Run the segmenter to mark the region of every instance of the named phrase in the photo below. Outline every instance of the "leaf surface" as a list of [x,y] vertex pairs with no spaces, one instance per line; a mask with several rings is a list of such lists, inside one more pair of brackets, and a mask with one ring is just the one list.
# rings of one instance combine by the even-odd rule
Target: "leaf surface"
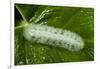
[[[67,62],[84,61],[92,61],[94,58],[94,39],[94,10],[93,8],[89,8],[73,7],[67,7],[57,6],[35,5],[34,5],[16,4],[15,7],[18,11],[15,13],[20,13],[19,18],[21,19],[17,19],[15,23],[16,27],[15,25],[15,65],[19,65],[34,64],[54,63],[63,62]],[[68,51],[67,49],[64,49],[50,46],[41,44],[32,43],[26,40],[23,35],[23,28],[24,28],[26,24],[31,24],[31,23],[47,25],[51,26],[57,28],[55,27],[62,29],[66,29],[75,32],[81,36],[84,39],[85,43],[85,47],[81,51],[75,52]],[[16,20],[16,16],[15,14],[15,18]]]

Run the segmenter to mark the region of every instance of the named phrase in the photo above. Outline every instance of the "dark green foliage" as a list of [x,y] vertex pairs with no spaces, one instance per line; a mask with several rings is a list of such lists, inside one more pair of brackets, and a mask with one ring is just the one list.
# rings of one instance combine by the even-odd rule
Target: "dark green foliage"
[[[68,62],[85,61],[92,61],[94,58],[94,9],[92,8],[87,8],[73,7],[69,7],[51,6],[31,5],[19,4],[15,4],[16,11],[15,16],[15,65],[19,65],[34,64],[54,63],[63,62]],[[65,49],[52,47],[50,46],[39,44],[33,44],[25,39],[23,36],[23,29],[26,24],[31,24],[29,23],[44,24],[44,25],[46,24],[50,26],[51,26],[63,29],[67,29],[77,33],[78,34],[83,38],[85,42],[85,46],[83,50],[76,52],[72,52]]]

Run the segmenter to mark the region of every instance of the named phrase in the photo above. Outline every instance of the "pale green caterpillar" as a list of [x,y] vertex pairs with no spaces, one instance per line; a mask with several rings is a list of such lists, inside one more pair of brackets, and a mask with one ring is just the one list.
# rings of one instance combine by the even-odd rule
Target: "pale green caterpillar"
[[57,28],[51,27],[46,25],[34,24],[32,25],[31,25],[27,27],[24,28],[24,30],[23,34],[25,38],[29,41],[33,43],[37,43],[49,45],[51,46],[64,48],[68,49],[70,51],[78,51],[84,48],[84,42],[82,38],[77,34],[68,30],[64,30]]

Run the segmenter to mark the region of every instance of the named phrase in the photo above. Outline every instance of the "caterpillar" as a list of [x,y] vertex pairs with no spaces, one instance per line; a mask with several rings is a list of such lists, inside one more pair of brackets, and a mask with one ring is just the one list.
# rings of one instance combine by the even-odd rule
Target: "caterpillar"
[[37,24],[32,24],[34,25],[30,25],[24,28],[23,34],[25,38],[29,41],[33,43],[37,43],[44,44],[56,47],[64,48],[70,51],[78,51],[84,48],[84,42],[82,38],[83,37],[81,37],[77,34],[74,32],[70,32],[72,31],[62,29],[56,28],[50,26]]

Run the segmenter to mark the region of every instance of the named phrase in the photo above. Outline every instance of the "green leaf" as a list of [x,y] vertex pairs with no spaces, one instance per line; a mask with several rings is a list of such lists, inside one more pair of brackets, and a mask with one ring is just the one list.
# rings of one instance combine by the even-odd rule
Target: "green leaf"
[[[85,61],[90,61],[94,60],[94,10],[93,8],[89,8],[73,7],[69,7],[55,6],[37,5],[33,5],[19,4],[15,4],[16,13],[15,16],[15,65],[19,65],[34,64],[54,63],[63,62],[68,62]],[[40,24],[47,25],[59,28],[64,29],[70,30],[77,33],[78,34],[84,39],[85,43],[85,47],[81,51],[75,52],[67,51],[69,50],[61,48],[53,47],[48,45],[38,44],[34,43],[34,44],[25,39],[23,35],[23,28],[28,25],[33,23],[38,24]],[[16,18],[19,17],[19,19]]]

